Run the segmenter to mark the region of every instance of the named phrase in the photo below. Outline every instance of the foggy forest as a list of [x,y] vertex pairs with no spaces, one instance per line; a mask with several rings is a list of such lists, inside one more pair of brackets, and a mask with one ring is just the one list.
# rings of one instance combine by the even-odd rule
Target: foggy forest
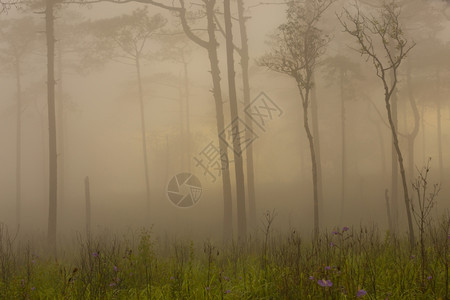
[[450,215],[450,0],[35,0],[0,0],[0,299],[449,299]]

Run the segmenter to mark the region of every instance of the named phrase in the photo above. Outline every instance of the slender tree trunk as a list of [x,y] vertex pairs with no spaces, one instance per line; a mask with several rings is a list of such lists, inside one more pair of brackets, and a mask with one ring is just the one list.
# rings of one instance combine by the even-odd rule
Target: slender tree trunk
[[56,240],[57,218],[57,158],[56,123],[55,100],[55,90],[54,67],[54,50],[55,46],[54,29],[54,14],[53,12],[54,4],[53,0],[46,0],[46,9],[45,13],[46,27],[47,57],[47,89],[48,103],[49,135],[49,208],[48,231],[48,241],[56,256]]
[[443,169],[444,169],[443,164],[442,144],[442,131],[441,112],[441,104],[439,100],[438,100],[436,104],[437,106],[436,110],[437,124],[438,147],[439,169],[440,177],[441,182],[443,179],[444,174]]
[[[249,58],[248,39],[246,25],[246,19],[244,15],[244,5],[243,0],[237,0],[238,10],[238,17],[240,30],[241,44],[241,48],[240,52],[242,73],[243,86],[244,106],[247,107],[250,103],[250,93],[249,70]],[[253,149],[253,145],[251,144],[247,147],[246,151],[247,165],[246,163],[248,193],[249,213],[249,222],[252,227],[256,226],[256,206],[255,183],[254,164]],[[245,113],[245,124],[252,130],[253,128],[253,123],[249,115]],[[245,138],[247,140],[251,138],[251,133],[247,129]]]
[[189,86],[188,65],[183,55],[183,63],[184,85],[184,89],[185,111],[185,115],[186,133],[185,131],[186,137],[186,142],[185,146],[186,146],[185,152],[187,155],[187,166],[189,173],[191,170],[191,142],[190,119],[190,108],[189,93],[190,95]]
[[389,199],[389,194],[388,189],[385,189],[385,197],[387,213],[388,223],[388,227],[390,232],[392,233],[392,221],[390,208]]
[[[378,119],[376,120],[371,117],[370,118],[370,113],[368,113],[369,119],[374,125],[376,130],[379,143],[380,151],[381,171],[381,178],[387,178],[388,176],[387,167],[387,163],[385,149],[385,143],[382,130],[380,127],[380,124]],[[387,185],[387,182],[383,182],[383,184]],[[392,209],[391,205],[389,209]]]
[[21,144],[22,136],[22,124],[21,120],[22,110],[22,94],[21,81],[20,66],[20,62],[17,57],[15,63],[16,73],[16,87],[17,99],[16,122],[16,220],[17,230],[21,229],[20,228],[21,220],[21,193],[22,189],[21,184],[21,178],[22,150],[22,142]]
[[232,127],[232,135],[234,155],[235,167],[237,203],[238,235],[238,240],[245,241],[247,234],[245,199],[245,182],[243,167],[243,159],[241,143],[238,108],[235,81],[234,54],[231,13],[230,0],[224,0],[224,14],[226,37],[227,63],[229,94],[230,102],[231,120],[236,123]]
[[[394,231],[393,234],[396,235],[398,230],[398,219],[399,217],[398,208],[398,163],[397,154],[394,143],[393,141],[391,149],[391,206],[392,208],[391,212],[393,223],[393,227]],[[391,108],[393,127],[397,128],[398,123],[397,112],[397,99],[396,90],[392,95],[390,104]]]
[[[216,40],[215,31],[216,26],[214,22],[214,14],[215,0],[206,2],[207,17],[208,27],[207,27],[209,39],[208,54],[210,62],[212,80],[213,84],[213,94],[215,102],[216,116],[216,123],[218,138],[224,129],[224,122],[223,101],[220,81],[221,81],[219,64],[217,52],[217,48],[218,44]],[[223,140],[219,138],[219,148],[221,156],[222,172],[222,182],[224,206],[223,229],[223,235],[224,241],[229,241],[232,237],[233,228],[232,227],[232,199],[231,184],[228,160],[227,145]]]
[[144,164],[145,183],[146,189],[146,195],[147,213],[150,214],[150,190],[149,173],[148,166],[147,145],[146,140],[147,136],[146,132],[145,117],[144,101],[143,97],[142,82],[140,66],[140,61],[139,54],[137,54],[135,62],[138,82],[139,101],[140,107],[140,116],[141,126],[142,144]]
[[313,213],[314,217],[314,221],[313,238],[316,242],[319,234],[319,210],[318,187],[317,165],[316,160],[315,145],[313,136],[310,128],[308,116],[309,100],[309,86],[303,91],[301,85],[297,84],[302,99],[304,127],[309,143],[312,167],[313,193],[313,199],[314,211]]
[[391,128],[393,140],[394,147],[397,155],[399,167],[400,167],[400,171],[402,182],[404,195],[404,199],[407,216],[408,225],[409,233],[409,239],[411,248],[415,247],[414,246],[414,229],[413,229],[411,213],[410,208],[410,202],[408,193],[408,189],[406,180],[406,176],[404,167],[403,158],[399,145],[398,137],[396,128],[393,119],[391,111],[391,107],[388,94],[386,95],[385,100],[386,105],[386,109],[388,114],[389,123]]
[[408,168],[410,175],[411,181],[414,177],[415,169],[415,140],[418,134],[420,127],[420,115],[418,110],[416,101],[414,95],[413,86],[411,80],[411,64],[408,60],[407,71],[407,78],[408,96],[410,105],[413,113],[414,121],[413,129],[411,131],[408,136],[408,150],[409,154],[408,157]]
[[421,108],[421,119],[422,137],[422,152],[423,164],[425,164],[426,156],[426,137],[425,118],[425,105],[422,105]]
[[[314,143],[316,159],[317,167],[317,188],[319,208],[319,214],[324,215],[323,194],[323,187],[321,162],[320,147],[319,129],[318,114],[318,108],[316,87],[314,84],[311,90],[311,112],[312,130],[314,138]],[[312,78],[312,82],[315,82],[313,74]]]
[[439,170],[440,180],[442,181],[444,177],[444,173],[442,147],[442,131],[441,112],[441,108],[440,87],[440,72],[439,67],[436,72],[436,95],[437,93],[436,102],[436,106],[437,128],[437,134],[438,150],[438,154]]
[[88,176],[86,176],[85,179],[84,183],[85,189],[85,199],[86,219],[86,235],[88,239],[89,240],[90,240],[91,234],[91,202],[90,185],[90,181]]
[[65,132],[64,119],[64,110],[63,87],[63,77],[62,70],[63,72],[62,57],[62,46],[60,42],[58,45],[58,72],[59,78],[57,88],[58,93],[57,94],[58,98],[57,109],[57,125],[58,159],[58,175],[59,179],[58,194],[58,198],[60,205],[60,211],[62,210],[65,203],[65,199],[64,195],[65,191],[65,137],[64,130]]
[[345,118],[345,110],[344,87],[344,79],[345,73],[342,68],[340,71],[340,87],[341,109],[341,134],[342,132],[341,139],[341,206],[340,221],[342,224],[344,215],[345,207],[345,202],[346,180],[347,169],[346,160],[346,141]]
[[[186,138],[185,127],[186,121],[185,119],[186,115],[185,110],[186,112],[185,105],[184,90],[183,86],[180,85],[179,90],[179,96],[180,104],[179,108],[180,118],[180,138],[179,140],[180,144],[179,151],[180,165],[181,169],[186,170],[187,166],[187,162],[189,161],[189,158],[186,151],[187,137]],[[182,81],[181,77],[180,79],[180,83]]]

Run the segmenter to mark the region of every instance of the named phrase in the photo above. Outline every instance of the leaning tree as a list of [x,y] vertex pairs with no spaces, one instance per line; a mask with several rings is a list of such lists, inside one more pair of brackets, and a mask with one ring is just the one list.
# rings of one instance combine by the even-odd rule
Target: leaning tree
[[375,69],[377,77],[382,81],[384,92],[384,101],[390,128],[392,134],[394,147],[397,155],[401,176],[404,195],[404,200],[408,223],[410,245],[414,248],[414,235],[410,207],[410,199],[408,193],[408,184],[407,184],[402,152],[399,145],[398,134],[394,120],[391,107],[391,102],[398,83],[398,72],[401,64],[415,44],[410,42],[406,38],[399,21],[400,11],[399,6],[394,2],[389,2],[382,5],[377,16],[364,14],[356,4],[354,7],[354,12],[344,8],[344,16],[340,16],[339,19],[343,27],[345,32],[349,34],[355,38],[359,47],[357,51],[371,61]]

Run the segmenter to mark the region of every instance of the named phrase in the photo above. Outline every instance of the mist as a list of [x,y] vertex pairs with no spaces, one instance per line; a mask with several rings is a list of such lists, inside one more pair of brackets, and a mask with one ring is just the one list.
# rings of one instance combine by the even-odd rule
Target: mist
[[[210,63],[207,50],[185,36],[177,13],[149,4],[130,3],[121,5],[101,2],[88,5],[77,5],[70,2],[56,5],[54,13],[57,156],[57,233],[59,237],[86,230],[85,177],[90,177],[91,231],[100,232],[106,229],[119,232],[147,226],[160,233],[200,238],[211,237],[220,240],[224,231],[223,168],[211,165],[207,171],[198,161],[209,144],[219,147]],[[336,1],[321,17],[318,27],[328,40],[315,66],[311,105],[316,105],[315,115],[308,115],[318,125],[313,134],[321,169],[321,191],[319,209],[321,230],[335,226],[373,224],[384,230],[389,228],[386,203],[386,189],[392,215],[400,232],[407,232],[407,226],[399,170],[395,187],[392,182],[392,168],[397,162],[385,108],[383,88],[370,60],[359,52],[355,40],[345,32],[338,19],[344,8],[355,9],[346,1]],[[236,90],[239,120],[252,136],[250,143],[243,142],[241,158],[245,180],[244,209],[248,234],[257,233],[267,211],[276,211],[275,227],[281,231],[295,229],[307,235],[312,234],[314,209],[310,149],[303,125],[302,104],[296,83],[289,75],[274,72],[260,63],[260,59],[274,48],[272,36],[285,20],[286,3],[246,1],[245,6],[249,61],[250,104],[244,105],[242,73],[239,53],[242,49],[238,23],[233,21],[234,58]],[[47,98],[45,23],[41,15],[32,14],[38,8],[24,7],[20,12],[11,7],[1,15],[1,45],[0,160],[1,222],[11,229],[42,234],[47,232],[49,205],[49,133]],[[398,69],[398,83],[395,89],[399,143],[405,161],[412,159],[413,169],[405,163],[408,188],[413,199],[412,183],[431,157],[429,183],[441,183],[441,189],[432,215],[437,218],[449,208],[447,184],[450,178],[449,160],[450,110],[448,96],[449,65],[449,26],[448,9],[442,1],[414,1],[400,4],[402,11],[400,18],[405,39],[415,44]],[[120,29],[121,16],[130,16],[142,10],[149,19],[159,14],[162,21],[158,28],[153,28],[141,50],[140,69],[145,135],[141,124],[139,85],[130,49],[120,49],[120,36],[114,38],[112,31]],[[194,204],[181,207],[170,199],[170,180],[180,173],[189,173],[199,180],[201,195]],[[229,88],[223,17],[219,13],[215,30],[220,73],[225,127],[231,124]],[[203,5],[186,4],[190,29],[198,38],[207,42],[206,15]],[[237,236],[236,166],[232,146],[228,145],[228,165],[232,189],[231,231]],[[20,62],[21,97],[20,178],[17,178],[17,75],[13,69]],[[253,159],[255,210],[250,212],[248,184],[248,152],[251,147]],[[418,113],[418,125],[413,152],[409,152],[407,136],[416,124],[409,100],[416,102]],[[27,43],[17,60],[13,50],[23,44],[19,36],[27,36]],[[376,11],[380,6],[360,2],[361,11]],[[262,96],[271,108],[259,106],[259,115],[250,113],[260,102]],[[17,180],[20,180],[20,205],[17,206]],[[15,28],[26,17],[30,23]],[[144,137],[147,163],[145,166],[143,149]],[[238,15],[233,1],[231,14]],[[108,20],[120,25],[105,25]]]

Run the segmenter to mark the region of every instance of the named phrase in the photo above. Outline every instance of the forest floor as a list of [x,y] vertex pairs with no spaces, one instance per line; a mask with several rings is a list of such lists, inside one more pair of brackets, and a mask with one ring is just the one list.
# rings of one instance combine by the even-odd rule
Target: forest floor
[[11,239],[3,227],[0,237],[0,299],[360,299],[449,299],[450,219],[447,218],[428,227],[421,242],[420,235],[416,232],[416,246],[412,250],[406,237],[396,238],[388,232],[381,232],[376,228],[336,228],[332,231],[322,233],[315,243],[302,238],[294,231],[284,234],[275,233],[268,225],[257,238],[250,238],[244,243],[214,243],[208,240],[200,242],[154,237],[150,230],[144,229],[135,235],[128,235],[122,238],[100,235],[87,239],[79,237],[72,242],[59,246],[56,258],[45,248]]

